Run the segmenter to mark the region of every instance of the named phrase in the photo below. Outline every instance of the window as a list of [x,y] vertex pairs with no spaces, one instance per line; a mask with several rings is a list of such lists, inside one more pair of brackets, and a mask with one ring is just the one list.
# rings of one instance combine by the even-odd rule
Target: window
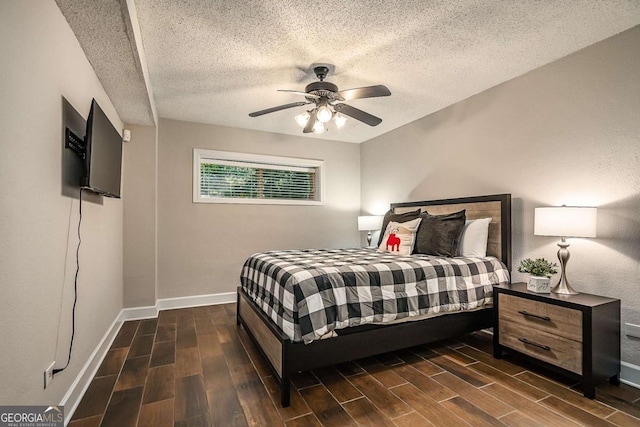
[[193,203],[241,203],[264,204],[323,204],[322,170],[324,161],[284,157],[194,149]]

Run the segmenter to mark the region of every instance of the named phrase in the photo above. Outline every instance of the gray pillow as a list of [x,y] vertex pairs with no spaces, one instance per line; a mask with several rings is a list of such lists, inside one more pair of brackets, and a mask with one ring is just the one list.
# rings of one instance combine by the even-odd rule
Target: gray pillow
[[386,212],[384,216],[379,238],[377,246],[379,247],[387,227],[388,223],[392,221],[401,223],[409,221],[416,219],[420,216],[420,209],[417,210],[399,214],[395,214],[390,210]]
[[420,215],[422,220],[418,229],[413,253],[449,257],[454,257],[457,253],[461,235],[465,225],[466,217],[466,211],[462,210],[455,213],[443,215],[431,215],[425,212]]

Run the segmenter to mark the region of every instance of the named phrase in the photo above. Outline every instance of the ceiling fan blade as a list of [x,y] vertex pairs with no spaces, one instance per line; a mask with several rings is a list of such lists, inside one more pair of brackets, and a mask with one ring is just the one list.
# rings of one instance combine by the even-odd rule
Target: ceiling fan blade
[[391,94],[390,90],[386,86],[382,85],[371,86],[358,88],[349,89],[338,92],[345,101],[353,100],[354,99],[390,96]]
[[302,102],[297,102],[278,106],[258,111],[250,113],[249,116],[251,117],[255,117],[274,112],[286,109],[301,106],[303,106],[310,103],[308,102],[304,102],[300,101]]
[[287,92],[302,95],[306,97],[315,98],[317,99],[321,97],[320,96],[310,93],[300,91],[292,90],[284,90],[278,89],[278,91],[283,92]]
[[381,123],[382,119],[379,118],[361,110],[346,104],[334,104],[334,109],[339,112],[367,124],[371,126],[375,126]]
[[315,125],[317,113],[317,109],[313,109],[310,113],[310,116],[304,129],[303,128],[303,133],[311,133],[313,130],[313,126]]

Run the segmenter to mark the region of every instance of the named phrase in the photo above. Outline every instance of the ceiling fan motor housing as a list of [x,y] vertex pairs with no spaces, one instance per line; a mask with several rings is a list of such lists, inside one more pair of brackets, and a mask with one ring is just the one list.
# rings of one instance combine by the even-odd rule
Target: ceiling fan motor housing
[[313,82],[309,84],[305,87],[305,92],[309,93],[313,93],[319,96],[327,97],[332,98],[334,93],[338,92],[338,87],[334,84],[329,82],[321,81],[319,82]]

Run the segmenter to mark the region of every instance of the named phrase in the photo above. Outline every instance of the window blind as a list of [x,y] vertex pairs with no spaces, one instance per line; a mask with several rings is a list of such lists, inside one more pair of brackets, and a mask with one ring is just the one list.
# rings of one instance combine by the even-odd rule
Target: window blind
[[202,158],[200,162],[200,198],[247,199],[300,200],[317,201],[317,177],[316,168],[237,161],[231,160]]

